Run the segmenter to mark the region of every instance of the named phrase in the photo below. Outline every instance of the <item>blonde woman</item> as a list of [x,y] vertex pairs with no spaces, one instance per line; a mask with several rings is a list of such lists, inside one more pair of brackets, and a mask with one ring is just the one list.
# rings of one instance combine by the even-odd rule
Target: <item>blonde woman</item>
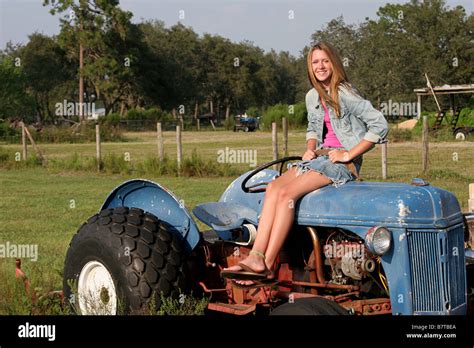
[[[345,164],[352,162],[358,173],[362,164],[362,155],[384,140],[388,132],[388,126],[383,114],[374,109],[370,102],[359,96],[349,83],[340,58],[334,48],[329,44],[322,42],[311,47],[307,57],[307,70],[309,79],[313,88],[306,94],[306,106],[308,114],[308,126],[306,136],[306,150],[303,155],[303,161],[298,163],[267,186],[256,238],[249,256],[237,265],[224,269],[221,273],[223,277],[232,279],[240,285],[252,285],[254,281],[271,280],[275,276],[272,271],[276,259],[291,228],[294,218],[294,208],[298,200],[307,193],[328,185],[339,186],[356,179],[355,173],[351,172]],[[327,149],[329,154],[317,157],[315,150]]]

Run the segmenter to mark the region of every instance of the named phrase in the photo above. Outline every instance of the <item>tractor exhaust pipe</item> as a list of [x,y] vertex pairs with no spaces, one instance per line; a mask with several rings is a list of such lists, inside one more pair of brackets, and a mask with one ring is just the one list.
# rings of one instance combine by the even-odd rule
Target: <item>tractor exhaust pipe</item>
[[307,228],[312,240],[313,244],[313,249],[315,264],[315,268],[318,282],[323,284],[326,283],[325,277],[324,276],[323,265],[322,254],[322,250],[320,241],[319,237],[315,228],[313,227],[308,226]]

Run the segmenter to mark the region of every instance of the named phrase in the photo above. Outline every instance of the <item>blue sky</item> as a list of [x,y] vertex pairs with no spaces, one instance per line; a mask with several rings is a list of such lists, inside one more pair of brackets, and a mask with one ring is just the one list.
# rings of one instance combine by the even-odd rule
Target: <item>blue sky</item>
[[[363,22],[366,17],[375,18],[378,8],[388,3],[407,3],[405,0],[276,0],[147,0],[120,0],[120,7],[133,13],[133,21],[138,22],[144,19],[158,19],[164,21],[167,26],[172,26],[179,21],[185,25],[190,26],[200,35],[204,33],[218,34],[237,42],[247,39],[267,51],[273,48],[277,51],[285,50],[297,56],[302,48],[310,43],[311,34],[320,29],[330,20],[342,15],[346,23],[357,24]],[[49,35],[57,34],[59,30],[59,17],[50,15],[48,8],[42,6],[43,0],[0,0],[0,48],[3,49],[8,41],[16,43],[26,43],[28,35],[36,31]],[[462,5],[468,13],[472,13],[474,1],[470,0],[449,0],[446,4],[451,7]]]

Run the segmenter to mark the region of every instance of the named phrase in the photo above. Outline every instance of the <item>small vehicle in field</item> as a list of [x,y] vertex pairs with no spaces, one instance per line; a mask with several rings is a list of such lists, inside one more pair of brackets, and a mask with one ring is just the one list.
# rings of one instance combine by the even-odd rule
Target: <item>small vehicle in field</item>
[[[281,173],[284,163],[299,158],[289,157],[268,163],[235,179],[222,194],[219,201],[197,205],[193,210],[195,216],[211,228],[202,232],[181,200],[161,185],[147,180],[131,180],[120,185],[110,193],[98,213],[87,220],[73,237],[65,260],[64,277],[64,295],[75,310],[82,314],[142,313],[153,300],[160,307],[162,296],[177,298],[183,293],[192,290],[194,295],[211,294],[207,310],[240,315],[254,313],[285,314],[426,315],[466,315],[473,305],[474,275],[474,213],[463,214],[456,198],[452,193],[432,186],[420,179],[414,179],[412,184],[368,182],[351,182],[338,188],[328,186],[305,195],[295,206],[295,222],[277,261],[277,278],[273,284],[244,288],[220,277],[223,268],[236,264],[248,255],[256,235],[266,185]],[[268,168],[277,163],[281,163],[280,172]]]
[[248,116],[245,114],[241,115],[235,116],[235,124],[233,129],[235,133],[236,132],[240,130],[242,130],[245,132],[254,131],[259,129],[259,118]]
[[[467,139],[469,135],[474,133],[474,127],[470,126],[460,126],[458,123],[460,116],[461,108],[457,108],[452,117],[450,121],[450,127],[453,135],[455,139],[463,141]],[[441,128],[441,124],[444,118],[446,113],[443,111],[439,111],[436,116],[435,122],[431,130],[435,132]]]
[[457,140],[461,140],[463,141],[467,139],[470,134],[474,134],[474,127],[469,127],[465,126],[463,127],[458,127],[453,130],[453,134],[455,139]]

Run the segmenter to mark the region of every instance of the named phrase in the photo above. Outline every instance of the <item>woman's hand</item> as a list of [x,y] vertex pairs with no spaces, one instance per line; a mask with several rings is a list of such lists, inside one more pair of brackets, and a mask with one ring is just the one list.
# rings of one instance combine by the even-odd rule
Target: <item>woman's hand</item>
[[315,158],[316,156],[315,152],[313,151],[315,150],[311,150],[307,149],[305,153],[303,154],[302,159],[305,160],[311,160]]
[[348,151],[334,150],[333,150],[328,153],[329,158],[333,164],[334,163],[340,162],[342,163],[349,162],[350,160],[349,153]]

